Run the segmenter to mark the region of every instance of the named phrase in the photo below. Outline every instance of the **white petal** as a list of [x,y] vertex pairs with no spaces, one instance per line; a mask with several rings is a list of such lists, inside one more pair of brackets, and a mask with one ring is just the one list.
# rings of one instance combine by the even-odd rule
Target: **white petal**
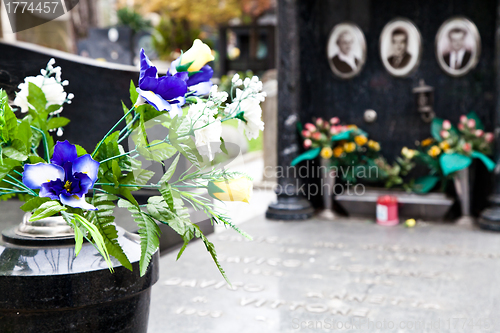
[[80,199],[76,196],[72,196],[68,197],[63,195],[60,195],[60,199],[63,204],[76,208],[80,208],[88,210],[97,210],[97,208],[90,204],[85,201],[85,195],[83,195]]
[[145,91],[141,89],[137,88],[137,90],[142,97],[150,104],[154,106],[158,111],[170,111],[172,108],[170,103],[162,98],[162,97],[156,94],[151,91]]
[[64,180],[65,174],[64,169],[61,167],[56,165],[44,163],[38,163],[36,164],[27,164],[24,166],[23,179],[23,183],[27,186],[32,189],[39,189],[43,183],[49,182],[58,179]]

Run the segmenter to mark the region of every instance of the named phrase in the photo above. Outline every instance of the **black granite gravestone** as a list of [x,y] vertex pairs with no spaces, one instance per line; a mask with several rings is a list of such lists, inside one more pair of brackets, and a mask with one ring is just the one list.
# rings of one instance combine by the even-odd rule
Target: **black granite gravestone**
[[[309,122],[314,117],[339,117],[343,123],[356,125],[367,131],[371,138],[380,142],[384,154],[390,161],[399,154],[403,146],[414,147],[415,141],[430,137],[430,126],[421,117],[412,91],[423,78],[426,84],[434,88],[434,110],[437,117],[449,119],[456,124],[460,115],[475,110],[485,125],[487,131],[493,131],[499,101],[497,84],[499,77],[497,67],[498,49],[498,39],[495,34],[498,18],[498,2],[494,0],[482,1],[480,5],[474,0],[459,0],[440,2],[430,0],[408,1],[357,0],[353,1],[331,0],[318,1],[294,0],[279,1],[278,11],[279,27],[279,100],[278,104],[280,141],[278,145],[279,156],[278,163],[280,168],[287,168],[293,158],[302,152],[301,141],[295,129],[297,122]],[[435,41],[438,30],[445,21],[456,16],[465,16],[477,26],[481,40],[481,53],[476,67],[465,75],[458,77],[451,76],[441,69],[436,58]],[[421,33],[421,59],[416,69],[406,77],[395,77],[385,69],[379,53],[380,35],[385,25],[395,18],[405,18],[411,20]],[[333,27],[342,22],[349,22],[359,26],[366,39],[366,62],[360,74],[350,79],[341,79],[332,74],[326,52],[328,39]],[[480,198],[484,205],[491,182],[488,174],[484,172],[477,178],[485,185],[475,192],[474,198]],[[375,122],[369,123],[364,120],[364,112],[369,109],[375,110],[377,117]],[[296,180],[286,177],[278,180],[280,186],[297,184]]]

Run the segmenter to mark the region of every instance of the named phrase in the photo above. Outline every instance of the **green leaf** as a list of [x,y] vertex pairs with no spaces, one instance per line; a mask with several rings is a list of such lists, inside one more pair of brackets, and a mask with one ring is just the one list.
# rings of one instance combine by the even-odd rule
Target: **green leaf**
[[49,120],[47,124],[47,128],[48,130],[57,129],[57,128],[66,126],[70,121],[71,120],[65,117],[54,117]]
[[0,164],[0,181],[8,175],[12,169],[18,166],[21,166],[21,163],[19,161],[11,159],[4,159],[2,164]]
[[29,151],[31,147],[32,130],[31,129],[29,121],[26,117],[18,126],[17,133],[17,139],[21,141],[22,142],[25,149],[24,153],[29,154]]
[[488,157],[482,153],[477,151],[473,151],[472,150],[471,157],[480,159],[484,164],[488,170],[488,171],[492,172],[493,171],[495,167],[495,163]]
[[37,86],[31,82],[29,82],[28,85],[29,94],[27,98],[28,103],[32,106],[37,113],[42,113],[46,111],[46,107],[47,101],[45,95],[42,90],[42,89]]
[[334,142],[332,141],[348,140],[350,137],[351,132],[352,134],[352,129],[350,130],[348,130],[333,136],[332,135],[331,141]]
[[174,173],[176,169],[180,157],[179,153],[174,160],[165,173],[160,180],[160,183],[164,183],[169,181]]
[[469,119],[474,119],[476,123],[476,128],[482,130],[484,130],[484,125],[478,115],[473,111],[469,112],[467,115],[468,120]]
[[224,139],[221,137],[220,136],[221,143],[220,148],[223,153],[227,155],[229,155],[229,154],[226,148]]
[[78,256],[78,255],[81,250],[83,243],[83,237],[84,237],[83,233],[79,227],[75,218],[71,218],[74,216],[69,214],[63,216],[68,224],[71,226],[74,231],[75,237],[75,257]]
[[467,168],[472,162],[472,158],[461,154],[455,153],[449,154],[445,153],[440,156],[440,164],[444,175],[446,176],[454,172]]
[[82,146],[78,145],[75,144],[76,149],[77,153],[77,156],[80,156],[78,157],[88,154],[87,152]]
[[137,101],[139,95],[134,84],[133,80],[131,80],[130,83],[129,94],[130,92],[130,99],[132,103],[132,105],[135,105]]
[[291,166],[294,166],[301,162],[305,160],[311,160],[315,158],[319,155],[321,151],[321,147],[320,147],[313,149],[309,150],[298,156],[291,162]]
[[[124,114],[124,115],[128,115],[125,117],[126,124],[128,125],[132,122],[133,118],[134,117],[130,114],[128,114],[129,110],[122,100],[122,107]],[[132,82],[131,83],[132,85]]]
[[6,141],[14,140],[17,137],[18,120],[15,115],[10,108],[6,107],[5,106],[4,115],[5,125],[3,131],[3,135]]
[[35,221],[52,216],[58,213],[66,210],[68,208],[62,207],[58,201],[49,201],[40,205],[38,209],[37,208],[31,217],[30,217],[29,221],[31,222]]
[[54,104],[52,105],[51,105],[46,108],[46,112],[50,114],[51,113],[57,111],[63,106],[55,104]]
[[439,180],[439,178],[440,177],[427,175],[428,176],[419,177],[414,183],[412,187],[412,190],[417,193],[422,194],[423,194],[427,193],[433,189]]
[[88,211],[86,216],[88,220],[96,226],[103,238],[105,246],[109,254],[114,257],[126,268],[132,271],[132,265],[124,252],[118,241],[118,235],[114,221],[115,217],[114,216],[113,210],[115,206],[113,202],[119,198],[113,195],[98,193],[92,199],[92,204],[98,209],[95,211]]
[[44,163],[48,162],[42,158],[36,155],[31,154],[28,158],[30,164]]
[[23,211],[28,212],[30,212],[39,207],[44,203],[49,201],[52,199],[45,197],[34,197],[25,203],[20,207]]
[[176,152],[177,154],[177,149],[173,146],[159,140],[153,140],[149,145],[149,147],[144,147],[138,146],[137,149],[139,153],[143,157],[148,160],[152,160],[157,162],[161,162],[172,157]]
[[209,242],[207,238],[202,234],[201,237],[205,245],[207,250],[210,254],[221,274],[229,285],[231,283],[226,275],[224,270],[220,264],[217,258],[217,255],[213,243]]
[[174,199],[173,196],[171,185],[166,182],[163,182],[161,185],[160,190],[159,190],[166,203],[167,203],[171,211],[175,213]]
[[[113,265],[111,261],[105,244],[104,239],[98,228],[93,224],[89,222],[86,218],[80,215],[73,213],[74,220],[77,225],[88,231],[91,238],[87,238],[95,247],[104,259],[106,262],[111,272],[113,272]],[[62,213],[66,220],[66,217],[69,214]]]
[[431,134],[434,139],[439,142],[443,141],[442,140],[440,133],[442,129],[442,125],[444,120],[440,118],[433,118],[432,122],[431,123]]
[[4,155],[12,159],[20,161],[24,161],[29,157],[24,152],[26,149],[24,145],[21,141],[17,139],[13,141],[13,145],[12,146],[4,147],[2,151]]
[[117,202],[119,207],[126,208],[132,213],[132,216],[137,223],[139,228],[138,233],[139,231],[141,246],[141,254],[139,263],[140,269],[140,276],[142,276],[146,273],[150,260],[159,247],[159,236],[161,235],[161,231],[155,221],[147,214],[143,212],[136,206],[125,200],[121,199]]

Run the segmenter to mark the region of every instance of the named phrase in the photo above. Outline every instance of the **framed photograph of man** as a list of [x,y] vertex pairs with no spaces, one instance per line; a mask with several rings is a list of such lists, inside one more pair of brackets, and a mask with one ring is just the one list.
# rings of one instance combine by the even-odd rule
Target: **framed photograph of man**
[[437,33],[435,42],[436,46],[436,57],[441,68],[448,74],[455,77],[463,76],[475,67],[479,59],[481,44],[480,36],[477,27],[471,21],[464,17],[454,17],[444,22],[439,29]]
[[422,49],[421,39],[421,35],[418,29],[410,20],[402,18],[397,18],[386,24],[381,33],[379,42],[380,50],[380,56],[384,66],[391,75],[398,77],[403,77],[408,75],[414,71],[418,66],[420,61]]
[[339,23],[332,30],[327,45],[327,58],[330,65],[331,69],[336,76],[343,79],[349,79],[360,73],[366,61],[366,41],[363,33],[357,25],[350,23]]

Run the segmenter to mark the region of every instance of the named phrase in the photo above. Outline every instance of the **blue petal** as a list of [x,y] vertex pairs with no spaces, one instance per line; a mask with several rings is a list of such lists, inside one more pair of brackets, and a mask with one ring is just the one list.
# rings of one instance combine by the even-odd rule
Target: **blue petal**
[[189,90],[195,92],[195,95],[197,95],[201,96],[206,95],[209,93],[212,86],[213,85],[211,81],[207,81],[209,82],[201,82],[195,85],[189,87]]
[[139,88],[143,89],[144,90],[153,90],[153,91],[157,89],[158,85],[159,82],[157,78],[153,77],[146,77],[139,81]]
[[179,72],[174,75],[174,76],[186,82],[187,80],[188,82],[189,76],[188,72]]
[[97,179],[98,171],[100,163],[92,159],[91,155],[87,154],[76,159],[73,164],[72,168],[72,172],[75,173],[82,173],[86,174],[91,180],[93,184]]
[[171,106],[169,102],[165,100],[160,96],[151,91],[144,91],[138,88],[137,87],[137,91],[144,100],[145,100],[159,111],[169,111],[171,110]]
[[41,189],[42,184],[59,179],[63,180],[65,175],[64,170],[62,167],[53,164],[40,163],[36,164],[26,164],[24,167],[23,177],[22,179],[24,184],[28,187],[32,189]]
[[156,68],[151,62],[145,53],[144,49],[141,49],[140,56],[140,72],[139,83],[140,87],[142,85],[145,78],[156,78],[157,76],[157,70]]
[[40,197],[48,197],[54,200],[58,200],[61,193],[64,189],[64,185],[62,181],[59,179],[56,180],[42,184],[39,194]]
[[76,196],[70,196],[60,195],[60,200],[63,204],[76,208],[80,208],[88,210],[97,210],[97,208],[90,204],[85,201],[85,195],[80,198]]
[[92,189],[93,185],[94,182],[87,175],[83,173],[76,173],[73,175],[74,183],[72,183],[71,189],[69,194],[74,195],[78,195],[76,196],[81,197],[88,193],[89,190]]
[[189,77],[187,84],[188,86],[192,86],[202,82],[207,82],[208,80],[209,82],[212,77],[214,72],[212,68],[208,65],[204,65],[200,70],[200,72],[196,73]]
[[62,166],[67,162],[72,162],[78,158],[76,149],[75,145],[70,144],[67,140],[63,142],[57,142],[54,147],[54,152],[50,163]]
[[187,86],[186,82],[182,79],[178,77],[174,76],[164,76],[159,79],[159,84],[157,88],[154,92],[160,96],[165,100],[169,101],[181,96],[183,97],[187,92]]

